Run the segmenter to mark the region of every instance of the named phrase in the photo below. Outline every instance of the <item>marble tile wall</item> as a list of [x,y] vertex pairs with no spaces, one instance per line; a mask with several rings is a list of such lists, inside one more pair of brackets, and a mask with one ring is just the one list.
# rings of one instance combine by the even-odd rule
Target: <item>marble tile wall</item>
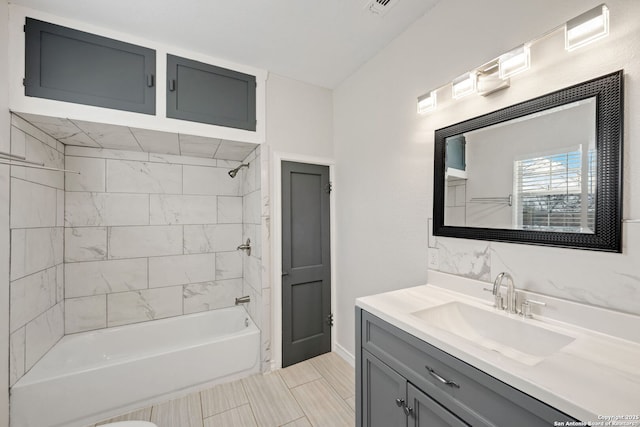
[[268,162],[268,156],[263,153],[265,147],[259,147],[242,161],[249,164],[249,168],[243,169],[244,173],[241,187],[242,195],[243,228],[242,233],[244,242],[248,237],[251,241],[252,251],[250,256],[243,254],[242,260],[243,278],[243,294],[250,296],[251,302],[246,306],[251,317],[261,330],[262,344],[261,352],[262,370],[266,371],[270,368],[271,352],[270,348],[271,336],[271,298],[268,259],[270,245],[269,232]]
[[[16,383],[64,334],[64,270],[63,266],[64,240],[64,173],[60,172],[11,166],[10,177],[10,230],[11,236],[10,259],[10,386]],[[44,163],[46,167],[65,168],[64,145],[12,114],[11,131],[11,154],[25,156],[28,160]]]
[[[66,334],[181,315],[234,305],[235,298],[244,294],[243,273],[243,253],[235,249],[243,240],[243,214],[256,215],[243,208],[243,187],[245,168],[234,180],[226,173],[240,163],[221,160],[82,147],[66,146],[67,169],[80,171],[81,175],[66,174],[66,194],[64,220],[65,302],[65,330]],[[254,182],[252,191],[258,190]]]
[[640,220],[627,220],[623,222],[623,253],[611,253],[496,242],[478,241],[430,236],[430,241],[437,242],[428,251],[438,251],[439,266],[434,269],[444,272],[491,283],[500,272],[507,271],[513,276],[517,288],[604,308],[640,315],[640,275],[638,268],[640,261]]

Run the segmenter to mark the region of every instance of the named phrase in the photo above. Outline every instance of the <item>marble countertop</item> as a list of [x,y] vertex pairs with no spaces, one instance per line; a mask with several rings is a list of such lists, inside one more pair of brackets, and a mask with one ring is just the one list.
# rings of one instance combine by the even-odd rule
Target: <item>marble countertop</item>
[[[519,317],[494,310],[488,298],[480,298],[432,285],[424,285],[356,299],[357,306],[493,376],[502,381],[584,422],[605,423],[608,417],[631,415],[640,417],[640,343],[582,327],[577,324],[537,315],[532,319],[520,320],[575,338],[571,343],[535,364],[526,364],[482,347],[445,330],[438,328],[411,314],[429,308],[455,301],[490,310],[504,316]],[[554,301],[551,311],[562,311],[562,301]],[[586,305],[583,315],[588,318],[590,308]],[[601,315],[602,309],[594,308],[596,316]],[[635,420],[636,424],[616,424],[640,426],[640,420]]]

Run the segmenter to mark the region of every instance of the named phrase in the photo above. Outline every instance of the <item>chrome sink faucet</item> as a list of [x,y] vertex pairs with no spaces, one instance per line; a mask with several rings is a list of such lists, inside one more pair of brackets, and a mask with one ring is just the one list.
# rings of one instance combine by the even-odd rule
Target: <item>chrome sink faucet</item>
[[507,278],[507,296],[506,294],[507,302],[506,307],[501,307],[507,311],[507,312],[517,314],[516,299],[516,292],[513,277],[507,272],[500,272],[497,276],[494,282],[494,295],[496,295],[495,292],[500,293],[500,289],[502,282],[505,277]]
[[[505,310],[511,313],[517,313],[516,300],[516,292],[513,277],[507,272],[500,272],[494,281],[492,290],[486,289],[484,290],[491,291],[494,297],[494,307],[501,310]],[[502,280],[506,277],[508,281],[507,286],[507,304],[505,308],[501,291]]]

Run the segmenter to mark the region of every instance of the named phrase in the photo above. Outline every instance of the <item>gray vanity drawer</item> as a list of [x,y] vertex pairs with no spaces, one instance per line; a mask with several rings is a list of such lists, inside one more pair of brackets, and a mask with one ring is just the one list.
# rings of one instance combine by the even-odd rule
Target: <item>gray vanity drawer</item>
[[[460,360],[364,311],[362,311],[362,347],[394,369],[419,388],[470,424],[476,426],[495,426],[500,427],[511,425],[538,427],[544,425],[553,425],[553,421],[565,421],[574,419],[565,414],[526,394],[504,383]],[[455,385],[445,384],[443,380],[453,381]],[[441,381],[435,376],[441,376]]]

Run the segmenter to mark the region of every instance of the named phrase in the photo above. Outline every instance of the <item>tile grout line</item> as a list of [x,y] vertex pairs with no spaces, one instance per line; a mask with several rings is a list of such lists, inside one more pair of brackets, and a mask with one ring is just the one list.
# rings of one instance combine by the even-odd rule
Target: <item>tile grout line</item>
[[[304,419],[305,417],[309,423],[310,424],[311,424],[310,420],[309,420],[307,411],[305,411],[305,406],[300,403],[302,402],[300,402],[292,391],[294,390],[292,389],[289,390],[291,395],[298,405],[302,411],[304,415]],[[312,381],[305,384],[309,384],[314,381]],[[321,379],[317,379],[316,381],[320,380]],[[291,420],[293,421],[288,421],[291,422],[296,420]],[[302,383],[300,386],[303,385]]]
[[[200,414],[203,427],[204,425],[204,418],[205,420],[204,413],[204,409],[203,400],[202,391],[201,389],[198,393],[199,398],[200,402]],[[184,306],[184,303],[183,304]]]
[[[329,379],[326,378],[317,368],[313,362],[311,362],[314,366],[318,371],[323,379],[325,379],[325,380],[329,386],[341,399],[345,400],[347,399],[342,397],[342,396],[334,386]],[[326,353],[324,354],[328,354],[330,353]]]
[[[247,393],[246,387],[243,380],[242,379],[238,380],[247,399],[247,403],[257,427],[259,425],[258,420],[258,419],[255,413],[255,409],[254,409],[250,399],[249,398],[249,393]],[[253,375],[257,375],[259,374],[255,374]]]

